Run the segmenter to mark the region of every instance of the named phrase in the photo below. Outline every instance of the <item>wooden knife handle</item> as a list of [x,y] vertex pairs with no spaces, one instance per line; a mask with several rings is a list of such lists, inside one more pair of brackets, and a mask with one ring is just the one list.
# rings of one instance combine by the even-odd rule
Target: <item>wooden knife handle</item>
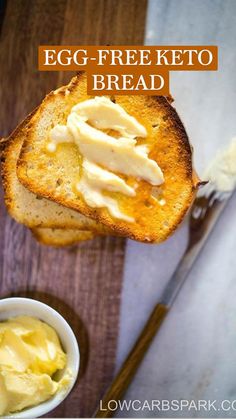
[[[154,337],[158,331],[169,309],[163,304],[157,304],[135,344],[108,390],[105,394],[98,409],[93,417],[102,418],[112,417],[115,413],[115,411],[109,409],[109,402],[112,400],[117,401],[121,400],[136,372]],[[114,409],[114,403],[111,402],[111,408]]]

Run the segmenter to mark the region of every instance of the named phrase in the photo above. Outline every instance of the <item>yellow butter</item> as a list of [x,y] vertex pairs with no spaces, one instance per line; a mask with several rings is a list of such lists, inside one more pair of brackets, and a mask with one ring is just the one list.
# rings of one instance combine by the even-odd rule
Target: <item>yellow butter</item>
[[122,136],[129,137],[146,137],[147,133],[145,127],[140,124],[134,117],[130,115],[119,105],[113,102],[105,97],[96,97],[93,99],[87,100],[78,104],[73,107],[72,112],[79,114],[83,120],[92,122],[93,126],[98,129],[112,129],[120,132]]
[[[68,116],[66,125],[57,125],[50,131],[50,141],[48,144],[48,150],[54,149],[58,143],[69,142],[74,142],[78,147],[83,158],[82,170],[82,174],[76,188],[82,194],[85,201],[91,207],[106,207],[112,216],[130,222],[136,221],[132,217],[122,212],[119,208],[117,201],[103,193],[105,191],[112,191],[119,192],[128,196],[136,196],[135,189],[127,185],[124,179],[119,176],[119,174],[130,176],[139,180],[142,179],[153,185],[157,186],[163,183],[164,179],[163,174],[156,161],[152,160],[148,156],[149,151],[147,145],[138,145],[135,137],[147,137],[146,129],[132,116],[127,113],[121,106],[104,97],[96,97],[75,105]],[[120,138],[115,138],[103,131],[111,128],[121,134]]]
[[[20,316],[0,323],[0,415],[4,415],[16,412],[28,407],[35,406],[47,400],[61,388],[61,382],[54,381],[52,377],[56,371],[65,368],[67,360],[66,355],[61,347],[59,339],[54,329],[45,323],[35,318],[24,316]],[[66,376],[63,380],[66,385]],[[66,375],[70,375],[69,371]]]

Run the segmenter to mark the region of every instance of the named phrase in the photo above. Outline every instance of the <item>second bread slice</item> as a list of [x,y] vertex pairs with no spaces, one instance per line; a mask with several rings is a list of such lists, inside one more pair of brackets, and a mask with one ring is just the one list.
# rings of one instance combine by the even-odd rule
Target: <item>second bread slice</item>
[[85,241],[93,239],[96,236],[90,231],[84,231],[69,229],[61,229],[39,228],[35,228],[31,230],[33,235],[39,243],[49,246],[60,247],[70,246]]

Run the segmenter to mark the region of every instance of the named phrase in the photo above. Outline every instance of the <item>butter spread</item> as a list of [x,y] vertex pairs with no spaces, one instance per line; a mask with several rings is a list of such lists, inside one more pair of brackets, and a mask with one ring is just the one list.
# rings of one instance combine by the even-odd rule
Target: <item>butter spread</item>
[[0,415],[5,415],[20,411],[25,408],[37,405],[45,401],[55,394],[58,390],[68,386],[71,374],[68,370],[60,381],[55,381],[52,377],[54,373],[66,367],[66,355],[62,349],[57,335],[53,328],[39,320],[35,318],[24,316],[19,316],[0,323]]
[[207,194],[207,188],[210,194],[212,188],[220,193],[231,193],[236,186],[236,137],[232,139],[232,140],[228,147],[223,150],[218,152],[216,156],[210,164],[204,174],[203,179],[209,180],[209,184],[201,190],[203,194]]
[[90,121],[95,128],[102,129],[111,129],[115,130],[119,132],[126,137],[146,137],[147,135],[146,129],[133,117],[128,114],[120,105],[114,103],[110,100],[105,97],[95,97],[95,98],[80,103],[73,107],[73,111],[79,115],[86,121]]
[[[131,116],[119,105],[104,97],[96,97],[75,105],[72,109],[67,119],[67,125],[57,125],[50,131],[50,141],[48,144],[48,151],[55,152],[58,143],[73,142],[79,147],[80,152],[83,157],[82,170],[82,174],[76,188],[82,195],[86,203],[92,207],[106,207],[112,216],[130,222],[134,221],[133,217],[127,215],[120,211],[117,201],[102,192],[106,191],[118,192],[128,196],[136,196],[135,187],[129,186],[126,182],[119,174],[134,177],[139,180],[144,180],[153,185],[158,185],[162,184],[164,180],[162,172],[160,168],[156,162],[148,157],[149,151],[147,145],[138,145],[136,137],[147,137],[146,129],[135,118]],[[121,136],[116,138],[103,131],[109,129],[117,131]]]
[[99,191],[106,189],[107,191],[120,192],[128,196],[135,196],[135,190],[126,184],[124,180],[111,172],[105,170],[101,168],[95,164],[90,162],[86,159],[84,159],[83,164],[83,169],[84,169],[82,178],[77,186],[78,191],[83,195],[85,200],[89,206],[94,207],[106,207],[114,218],[121,218],[128,222],[132,222],[133,218],[125,214],[121,214],[117,203],[114,199],[104,195]]

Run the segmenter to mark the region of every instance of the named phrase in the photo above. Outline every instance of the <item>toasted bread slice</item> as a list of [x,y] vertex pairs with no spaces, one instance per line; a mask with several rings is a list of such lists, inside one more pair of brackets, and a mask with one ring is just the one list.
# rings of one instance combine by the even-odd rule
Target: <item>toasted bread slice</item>
[[106,227],[76,211],[70,209],[41,197],[32,193],[19,182],[16,172],[16,166],[20,151],[26,135],[28,123],[32,116],[28,116],[11,135],[7,141],[2,141],[2,176],[5,193],[5,200],[7,208],[12,217],[17,221],[24,224],[28,227],[67,228],[85,230],[91,230],[105,234],[104,233],[107,229]]
[[39,228],[35,228],[31,230],[33,235],[36,239],[40,243],[45,245],[59,247],[70,246],[78,243],[82,241],[93,239],[96,236],[90,231],[84,231],[69,229],[61,229]]
[[[103,223],[120,235],[146,242],[160,242],[164,240],[172,233],[183,218],[191,204],[197,187],[198,181],[192,168],[192,151],[184,128],[175,110],[165,97],[137,96],[116,96],[112,98],[129,114],[133,116],[146,128],[148,135],[145,141],[149,148],[149,157],[158,163],[164,175],[164,183],[157,188],[144,181],[136,180],[138,185],[135,198],[115,192],[105,192],[108,196],[116,200],[122,212],[134,218],[136,222],[128,222],[112,217],[106,208],[91,208],[84,200],[82,195],[77,191],[75,187],[80,171],[82,157],[77,146],[72,143],[61,143],[53,155],[47,152],[47,146],[50,130],[57,124],[65,124],[72,107],[78,103],[91,98],[87,94],[87,81],[85,73],[79,73],[69,84],[48,94],[30,121],[28,134],[22,148],[17,171],[20,181],[28,188],[34,192],[72,209],[76,209],[85,215]],[[126,176],[127,182],[135,180]],[[137,138],[138,144],[142,144],[141,139]]]

